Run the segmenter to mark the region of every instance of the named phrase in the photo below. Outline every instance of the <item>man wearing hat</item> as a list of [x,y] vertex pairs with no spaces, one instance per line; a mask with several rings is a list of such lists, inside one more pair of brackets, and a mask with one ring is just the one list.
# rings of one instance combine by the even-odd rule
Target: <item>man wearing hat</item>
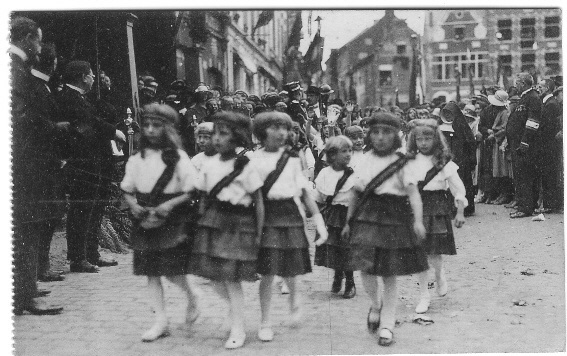
[[506,134],[509,146],[511,150],[514,176],[514,180],[516,191],[517,211],[510,214],[511,218],[520,218],[532,215],[537,205],[537,162],[543,158],[538,156],[536,138],[540,131],[540,126],[542,103],[538,95],[537,91],[533,89],[533,77],[528,73],[523,72],[517,75],[515,82],[515,86],[521,94],[520,100],[514,110],[510,115],[506,129]]
[[208,114],[206,106],[206,102],[210,94],[209,88],[201,82],[196,89],[194,94],[195,102],[180,119],[178,128],[185,150],[190,157],[194,156],[197,152],[195,133],[195,128]]
[[543,213],[559,210],[563,204],[561,199],[563,190],[558,181],[559,175],[558,170],[561,166],[559,159],[561,155],[559,151],[560,147],[554,138],[561,129],[562,111],[557,99],[553,95],[555,88],[555,82],[550,79],[545,79],[539,82],[539,86],[543,104],[540,126],[540,136],[537,141],[538,156],[542,158],[540,161],[541,165],[540,170],[543,194],[543,206],[539,211]]
[[326,116],[327,116],[327,108],[329,103],[330,95],[335,92],[334,91],[328,84],[322,84],[319,88],[320,100],[319,98],[321,109],[321,115]]
[[289,114],[292,120],[297,122],[301,125],[305,124],[307,117],[307,113],[305,109],[301,105],[300,101],[302,98],[302,92],[300,84],[298,81],[285,84],[284,88],[290,95],[290,102],[288,105],[287,113]]

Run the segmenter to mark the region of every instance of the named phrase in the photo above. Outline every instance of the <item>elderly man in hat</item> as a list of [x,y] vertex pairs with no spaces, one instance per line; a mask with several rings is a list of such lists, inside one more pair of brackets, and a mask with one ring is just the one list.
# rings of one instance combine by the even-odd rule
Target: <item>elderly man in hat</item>
[[537,195],[537,168],[538,161],[542,159],[538,154],[536,138],[540,131],[540,127],[542,103],[537,92],[533,87],[533,77],[528,73],[519,73],[515,79],[515,86],[521,94],[520,100],[514,110],[510,115],[508,121],[506,128],[506,134],[508,142],[512,155],[514,182],[516,190],[517,211],[510,213],[510,218],[520,218],[532,215],[537,205],[538,196]]
[[561,155],[559,151],[560,147],[555,140],[555,137],[561,129],[562,111],[559,103],[553,95],[555,88],[555,82],[550,79],[544,79],[539,82],[538,86],[542,99],[543,105],[540,126],[540,135],[537,141],[538,156],[542,158],[540,161],[540,169],[543,197],[543,206],[537,212],[546,213],[556,211],[562,208],[563,204],[562,199],[563,187],[559,185],[559,175],[557,170],[562,166],[559,160]]

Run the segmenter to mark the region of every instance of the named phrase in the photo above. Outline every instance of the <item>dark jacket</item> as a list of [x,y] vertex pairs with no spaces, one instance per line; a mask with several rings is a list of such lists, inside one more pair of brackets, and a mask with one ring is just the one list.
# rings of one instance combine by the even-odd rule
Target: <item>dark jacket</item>
[[555,137],[558,132],[561,131],[562,119],[562,111],[558,101],[555,97],[550,97],[543,105],[540,124],[539,147],[544,151],[541,153],[545,154],[545,152],[548,148],[552,148],[556,146]]
[[[529,91],[521,96],[520,100],[515,108],[511,113],[508,119],[506,130],[507,139],[511,150],[515,150],[519,147],[521,142],[524,142],[533,148],[538,134],[538,130],[532,130],[526,127],[528,120],[537,124],[541,119],[542,103],[537,93],[534,89],[530,89]],[[528,151],[535,154],[535,150],[531,149]]]
[[71,125],[72,139],[69,163],[70,165],[87,172],[94,173],[93,177],[102,172],[110,172],[112,169],[112,151],[110,140],[114,139],[116,130],[115,126],[108,123],[104,120],[96,115],[96,109],[90,104],[86,98],[77,91],[67,86],[65,86],[58,96],[57,99],[61,112],[61,117],[62,121],[68,121]]
[[442,110],[448,110],[452,112],[454,117],[452,125],[454,132],[444,132],[445,137],[454,157],[453,160],[463,171],[472,171],[476,165],[476,144],[474,136],[463,114],[455,102],[448,102]]

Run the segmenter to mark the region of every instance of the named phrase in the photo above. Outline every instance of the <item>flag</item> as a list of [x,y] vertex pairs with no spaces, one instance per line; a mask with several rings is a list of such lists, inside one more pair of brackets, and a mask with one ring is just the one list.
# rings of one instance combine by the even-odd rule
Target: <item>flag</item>
[[254,34],[257,29],[266,25],[274,18],[274,11],[272,10],[265,10],[260,13],[258,20],[256,24],[252,30],[252,36],[254,36]]
[[287,43],[287,48],[286,53],[291,47],[295,47],[299,48],[301,39],[302,22],[301,15],[301,11],[296,11],[294,18],[295,16],[295,18],[290,30]]
[[309,47],[304,56],[304,70],[308,77],[311,77],[311,75],[322,71],[321,63],[323,56],[324,38],[320,34],[320,30],[318,30],[313,39]]

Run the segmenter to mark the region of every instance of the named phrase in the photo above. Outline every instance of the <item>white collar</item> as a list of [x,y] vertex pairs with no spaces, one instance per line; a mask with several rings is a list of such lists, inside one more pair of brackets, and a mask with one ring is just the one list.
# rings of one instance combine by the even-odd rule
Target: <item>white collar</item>
[[50,76],[37,70],[32,68],[31,70],[31,74],[36,77],[45,81],[46,82],[48,82],[50,80]]
[[67,83],[66,85],[72,89],[76,90],[77,91],[82,95],[85,95],[86,91],[82,89]]
[[543,103],[547,103],[545,102],[551,97],[553,97],[553,94],[550,94],[546,95],[543,99]]
[[531,87],[528,89],[523,92],[522,91],[521,97],[522,97],[527,93],[533,89]]
[[28,58],[27,54],[20,48],[12,44],[9,49],[9,53],[10,52],[17,55],[25,62],[27,62]]

